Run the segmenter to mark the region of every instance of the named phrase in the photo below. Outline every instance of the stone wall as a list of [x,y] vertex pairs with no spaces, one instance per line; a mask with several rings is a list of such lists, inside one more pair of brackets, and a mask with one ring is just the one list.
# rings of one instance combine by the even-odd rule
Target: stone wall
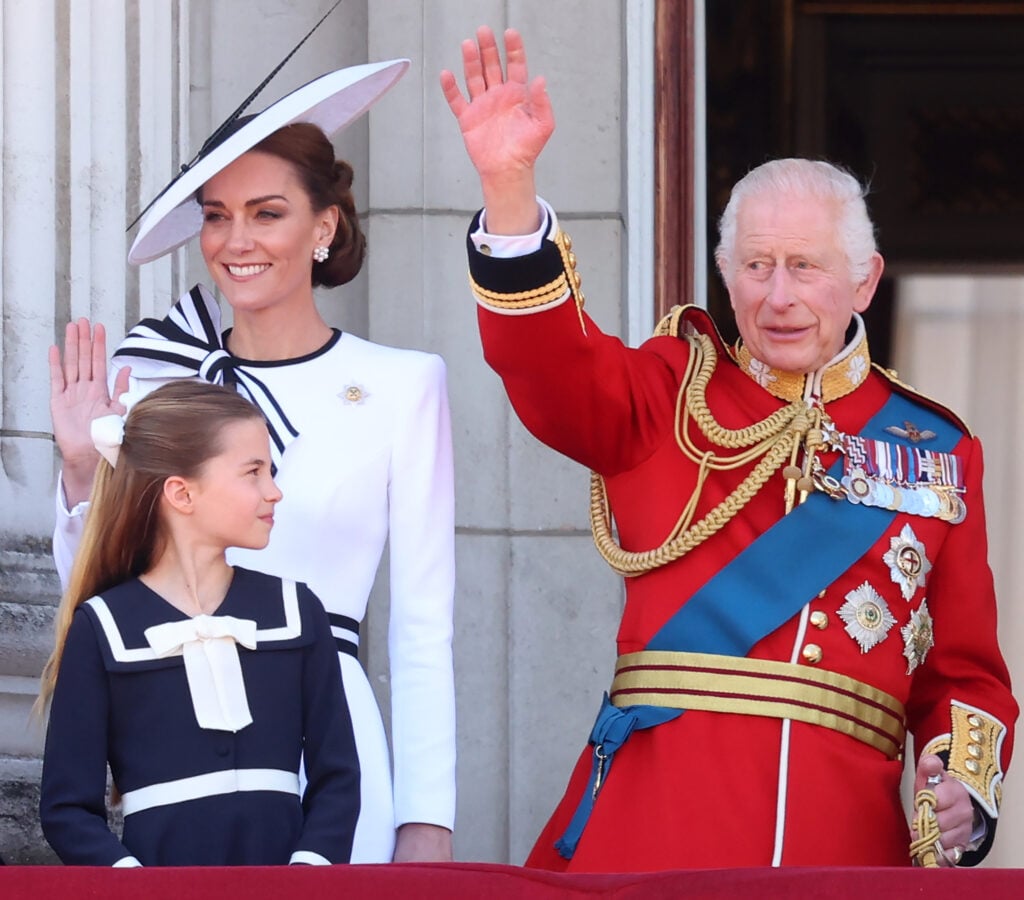
[[48,540],[0,538],[0,712],[0,851],[8,863],[52,862],[55,858],[42,838],[38,823],[40,757],[44,727],[41,720],[30,713],[38,691],[38,675],[52,647],[53,606],[61,590],[53,569]]

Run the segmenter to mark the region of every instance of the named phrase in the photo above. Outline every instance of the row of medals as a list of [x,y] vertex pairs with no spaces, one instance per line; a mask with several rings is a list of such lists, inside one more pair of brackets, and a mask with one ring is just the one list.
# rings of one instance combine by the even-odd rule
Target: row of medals
[[[967,510],[959,488],[951,485],[900,482],[882,475],[870,475],[861,466],[843,467],[848,469],[839,481],[829,474],[815,457],[812,479],[815,488],[825,492],[835,499],[845,499],[850,502],[918,516],[938,518],[956,525],[964,520]],[[845,435],[831,427],[825,426],[826,440],[831,449],[843,452]]]

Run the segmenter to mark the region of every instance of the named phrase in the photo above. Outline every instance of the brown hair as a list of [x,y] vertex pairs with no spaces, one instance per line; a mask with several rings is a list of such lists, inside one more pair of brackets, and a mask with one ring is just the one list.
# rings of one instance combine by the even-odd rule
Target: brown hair
[[42,712],[52,695],[68,631],[77,608],[89,598],[142,574],[151,568],[162,553],[164,536],[159,510],[164,482],[170,476],[196,477],[206,462],[222,451],[221,435],[226,424],[263,417],[259,409],[231,388],[188,380],[177,380],[161,386],[140,400],[128,414],[116,467],[101,458],[92,489],[89,511],[68,584],[55,617],[56,645],[44,669],[36,712]]
[[275,131],[253,147],[253,151],[266,153],[281,158],[292,165],[305,189],[315,213],[334,205],[340,210],[338,227],[331,245],[329,258],[322,263],[314,262],[312,270],[312,286],[336,287],[353,279],[360,270],[365,256],[366,240],[360,226],[351,189],[354,173],[350,163],[336,158],[333,146],[322,130],[314,124],[300,122],[285,126]]

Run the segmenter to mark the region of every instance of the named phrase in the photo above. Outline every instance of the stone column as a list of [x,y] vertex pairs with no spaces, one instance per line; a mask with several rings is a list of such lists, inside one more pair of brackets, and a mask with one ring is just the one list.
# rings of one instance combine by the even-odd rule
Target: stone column
[[44,499],[53,482],[52,446],[49,437],[45,370],[45,347],[52,341],[55,300],[55,274],[59,273],[57,174],[57,70],[60,47],[54,40],[57,23],[53,4],[14,0],[4,3],[0,15],[2,89],[0,118],[4,151],[0,177],[3,228],[0,258],[0,311],[4,325],[0,335],[0,794],[4,807],[0,825],[0,843],[6,856],[35,859],[42,853],[34,813],[37,797],[39,729],[32,727],[27,716],[36,692],[36,678],[48,648],[50,608],[56,589],[47,559],[46,528],[52,514]]
[[[52,613],[60,591],[50,555],[54,494],[59,464],[52,440],[48,405],[47,346],[62,339],[67,321],[82,316],[105,323],[114,342],[122,336],[126,325],[157,306],[165,309],[180,262],[172,256],[143,275],[126,271],[127,226],[140,208],[140,201],[155,194],[179,159],[186,94],[181,88],[187,53],[189,0],[155,3],[144,0],[5,0],[0,13],[1,118],[4,153],[0,174],[3,230],[0,254],[0,549],[0,850],[10,863],[53,860],[37,828],[38,779],[43,727],[28,715],[38,689],[38,675],[52,645]],[[161,297],[155,284],[166,284]]]
[[[613,668],[622,586],[593,549],[588,522],[588,472],[537,442],[519,423],[498,380],[482,361],[473,300],[468,288],[464,237],[471,217],[481,202],[479,186],[437,82],[442,67],[461,72],[460,42],[485,23],[499,33],[510,25],[524,33],[531,72],[546,75],[558,125],[538,170],[541,193],[554,205],[579,257],[589,313],[610,333],[626,333],[623,150],[625,111],[624,6],[619,0],[484,0],[471,4],[450,0],[392,0],[369,6],[370,58],[413,55],[413,69],[370,117],[370,337],[381,342],[434,350],[447,361],[453,417],[456,473],[457,575],[455,652],[459,753],[455,848],[458,859],[521,863],[562,791],[575,758],[585,742]],[[382,644],[385,621],[376,611],[371,621],[372,645]],[[386,670],[371,656],[371,683],[386,688]],[[378,612],[386,596],[372,601]]]

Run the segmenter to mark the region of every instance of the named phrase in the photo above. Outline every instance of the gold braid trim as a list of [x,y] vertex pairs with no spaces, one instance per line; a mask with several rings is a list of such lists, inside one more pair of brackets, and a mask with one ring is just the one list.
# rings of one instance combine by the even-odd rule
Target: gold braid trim
[[472,292],[478,301],[484,305],[503,312],[521,312],[542,307],[563,299],[568,292],[574,299],[582,332],[587,334],[582,311],[586,300],[580,288],[582,279],[576,269],[576,257],[572,250],[572,241],[568,234],[559,229],[551,240],[558,247],[564,271],[546,285],[526,291],[505,293],[490,290],[479,285],[470,274],[469,280]]
[[655,328],[653,334],[654,337],[668,336],[679,336],[679,332],[680,328],[679,323],[686,311],[686,307],[679,305],[675,305],[671,309],[658,323]]
[[576,256],[572,249],[572,240],[568,234],[559,229],[553,239],[559,249],[563,264],[563,268],[573,296],[582,333],[587,334],[585,322],[583,318],[583,310],[585,299],[581,287],[582,279],[576,268]]
[[[617,544],[611,533],[611,516],[604,480],[597,472],[591,474],[590,520],[595,543],[604,560],[618,573],[624,576],[640,575],[678,559],[716,533],[737,515],[786,461],[786,512],[792,510],[799,489],[801,503],[812,488],[810,475],[816,451],[823,446],[820,410],[808,407],[803,401],[794,401],[761,421],[740,430],[727,429],[717,422],[707,405],[706,390],[719,358],[709,336],[699,334],[684,338],[691,344],[691,352],[677,398],[675,425],[676,441],[682,452],[698,466],[696,486],[678,521],[661,545],[647,551],[627,551]],[[709,472],[736,469],[761,457],[759,461],[734,491],[695,525],[693,519]],[[711,451],[700,451],[689,436],[689,424],[691,417],[706,438],[718,446],[741,451],[731,456],[717,456]],[[807,450],[802,470],[795,465],[802,445]]]
[[905,709],[900,701],[880,689],[837,672],[779,661],[690,652],[643,650],[618,656],[609,696],[612,705],[623,708],[634,704],[796,720],[837,731],[868,744],[891,759],[900,758],[905,741]]
[[554,280],[543,286],[529,291],[506,293],[492,291],[481,286],[470,276],[471,289],[478,301],[487,306],[502,310],[520,310],[543,306],[563,298],[569,289],[566,277],[563,272]]
[[1008,729],[1002,722],[982,710],[953,699],[950,704],[951,733],[931,739],[920,754],[948,753],[947,771],[964,785],[989,816],[998,819],[1002,798],[1002,786],[1001,749]]

